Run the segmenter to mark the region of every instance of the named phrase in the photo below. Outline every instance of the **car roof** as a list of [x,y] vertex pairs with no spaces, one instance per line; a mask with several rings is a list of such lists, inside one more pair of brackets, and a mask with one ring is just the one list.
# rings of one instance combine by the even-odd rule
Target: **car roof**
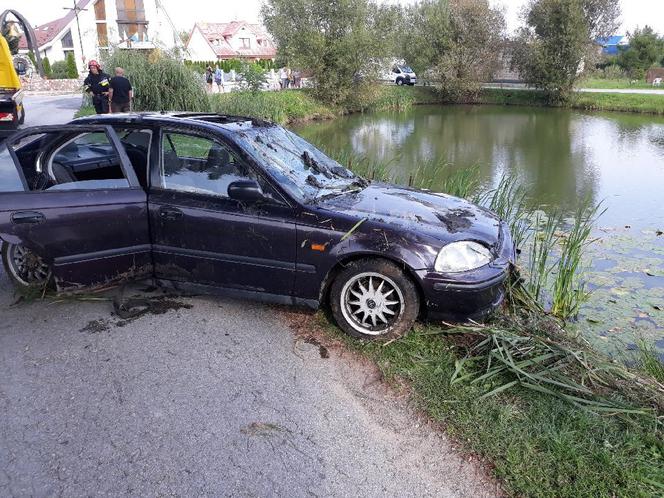
[[198,112],[133,112],[127,113],[93,115],[74,119],[70,124],[106,124],[110,125],[117,124],[138,124],[143,123],[151,125],[160,125],[177,124],[184,125],[194,123],[210,127],[220,128],[232,132],[241,129],[246,130],[252,128],[264,128],[278,125],[271,122],[252,117]]

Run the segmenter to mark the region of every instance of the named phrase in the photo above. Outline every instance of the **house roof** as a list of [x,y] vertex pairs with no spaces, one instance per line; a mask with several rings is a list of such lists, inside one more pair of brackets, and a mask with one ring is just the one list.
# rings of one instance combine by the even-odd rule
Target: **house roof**
[[[194,31],[198,29],[201,33],[217,56],[223,58],[235,57],[256,58],[272,58],[276,57],[276,48],[269,35],[261,25],[257,24],[253,24],[243,21],[233,21],[226,23],[210,23],[200,22],[195,24]],[[237,50],[232,48],[228,40],[236,35],[243,27],[253,32],[257,39],[264,40],[263,44],[246,49],[242,48]]]
[[[70,10],[66,15],[58,19],[33,28],[37,39],[38,47],[42,47],[50,43],[58,37],[75,18],[75,14],[74,10]],[[19,42],[19,49],[28,49],[27,38],[23,35]],[[79,0],[76,6],[80,9],[84,8],[89,4],[91,0]]]
[[614,46],[620,44],[625,38],[626,37],[622,35],[619,35],[615,36],[607,37],[603,38],[599,38],[597,41],[600,45],[605,46]]

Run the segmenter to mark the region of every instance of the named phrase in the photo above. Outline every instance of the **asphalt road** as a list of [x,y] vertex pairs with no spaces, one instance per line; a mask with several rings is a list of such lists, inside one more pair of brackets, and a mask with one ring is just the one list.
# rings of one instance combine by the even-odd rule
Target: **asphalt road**
[[24,102],[26,113],[26,119],[23,127],[42,125],[48,125],[66,123],[72,119],[75,113],[80,107],[82,99],[82,95],[59,95],[55,96],[41,95],[26,95]]
[[[406,399],[383,385],[375,368],[339,348],[326,349],[301,339],[292,326],[298,324],[301,331],[304,315],[292,315],[265,305],[206,297],[168,297],[136,287],[122,291],[124,298],[137,294],[146,297],[143,316],[128,319],[115,315],[111,294],[78,300],[53,298],[18,302],[6,275],[0,270],[0,496],[460,496],[477,497],[501,494],[480,465],[458,453],[444,435],[414,411]],[[57,99],[47,100],[47,107],[71,110]],[[33,102],[31,112],[49,114]]]

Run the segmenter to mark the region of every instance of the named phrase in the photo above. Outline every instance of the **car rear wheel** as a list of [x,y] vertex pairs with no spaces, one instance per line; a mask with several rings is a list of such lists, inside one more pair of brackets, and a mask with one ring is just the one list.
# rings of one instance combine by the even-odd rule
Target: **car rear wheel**
[[22,291],[27,291],[39,288],[43,288],[49,284],[51,279],[51,273],[50,268],[42,259],[42,258],[26,247],[19,245],[4,243],[2,246],[2,260],[6,273],[17,288]]
[[411,329],[418,315],[420,307],[419,295],[412,280],[396,265],[389,261],[377,259],[363,259],[351,263],[338,274],[332,285],[330,293],[330,304],[333,315],[337,323],[345,332],[354,337],[363,339],[396,338],[403,336]]

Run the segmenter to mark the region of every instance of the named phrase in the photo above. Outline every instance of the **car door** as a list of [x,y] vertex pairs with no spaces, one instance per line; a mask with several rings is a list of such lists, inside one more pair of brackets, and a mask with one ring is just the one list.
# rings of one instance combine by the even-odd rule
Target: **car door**
[[59,290],[73,290],[83,287],[104,285],[115,281],[152,275],[152,266],[146,192],[140,185],[114,130],[110,126],[69,125],[32,128],[16,134],[0,147],[0,238],[6,243],[23,246],[36,253],[49,265]]
[[[166,128],[161,131],[159,168],[153,168],[149,204],[156,277],[171,280],[177,280],[238,290],[288,296],[292,293],[296,259],[296,230],[293,210],[263,177],[255,167],[244,160],[234,146],[218,137],[188,130]],[[228,188],[231,183],[240,180],[256,180],[271,199],[265,202],[240,202],[229,197]]]

